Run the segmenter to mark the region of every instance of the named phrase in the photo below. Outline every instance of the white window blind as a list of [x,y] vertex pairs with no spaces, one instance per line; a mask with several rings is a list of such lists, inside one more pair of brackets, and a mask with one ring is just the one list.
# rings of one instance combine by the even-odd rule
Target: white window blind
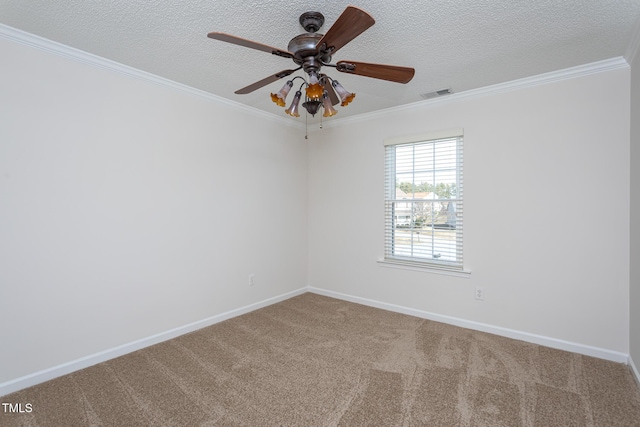
[[393,138],[385,141],[385,261],[404,264],[458,270],[463,270],[463,133],[461,129],[441,132],[406,138]]

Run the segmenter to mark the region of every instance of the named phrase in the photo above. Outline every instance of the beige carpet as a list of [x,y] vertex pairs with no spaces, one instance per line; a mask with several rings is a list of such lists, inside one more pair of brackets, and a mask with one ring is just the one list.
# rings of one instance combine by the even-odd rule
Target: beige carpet
[[32,413],[14,414],[0,413],[0,426],[74,426],[97,425],[122,426],[449,426],[640,426],[640,392],[627,366],[469,330],[307,293],[274,305],[1,398],[2,402],[32,404]]

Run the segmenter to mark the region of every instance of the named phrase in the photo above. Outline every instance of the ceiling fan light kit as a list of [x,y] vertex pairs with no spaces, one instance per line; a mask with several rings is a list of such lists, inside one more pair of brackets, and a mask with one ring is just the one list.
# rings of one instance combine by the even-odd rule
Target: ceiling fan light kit
[[355,94],[348,91],[336,80],[321,72],[322,66],[335,68],[339,72],[358,75],[400,83],[408,83],[413,77],[415,72],[413,68],[341,60],[335,64],[331,63],[332,55],[376,22],[367,12],[349,5],[325,34],[316,33],[324,23],[324,16],[319,12],[305,12],[299,18],[300,25],[308,32],[294,37],[288,44],[287,51],[220,32],[210,32],[207,37],[263,51],[292,60],[299,68],[281,71],[236,91],[235,94],[246,94],[294,73],[302,68],[307,77],[297,76],[290,80],[276,93],[271,93],[271,100],[281,107],[285,107],[287,97],[297,79],[301,79],[302,83],[296,92],[291,105],[284,112],[293,117],[299,117],[299,107],[304,88],[305,101],[301,105],[312,117],[322,108],[324,117],[331,117],[337,114],[334,105],[346,106],[355,98]]
[[299,105],[302,94],[302,92],[300,91],[296,91],[293,101],[291,105],[288,109],[285,110],[285,113],[290,115],[293,117],[299,117],[300,115],[298,111],[299,111]]
[[271,93],[271,97],[273,102],[277,104],[279,106],[283,107],[286,105],[285,102],[287,96],[289,92],[293,86],[293,83],[290,79],[282,88],[279,92],[275,94]]
[[349,104],[355,97],[355,93],[351,93],[346,90],[337,80],[332,80],[332,85],[341,100],[341,106],[345,106]]

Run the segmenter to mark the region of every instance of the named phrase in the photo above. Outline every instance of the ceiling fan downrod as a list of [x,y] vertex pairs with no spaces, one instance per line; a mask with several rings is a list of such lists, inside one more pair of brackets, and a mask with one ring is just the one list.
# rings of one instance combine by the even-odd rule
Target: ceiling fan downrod
[[319,12],[310,11],[304,13],[299,17],[299,21],[301,25],[307,32],[311,33],[315,33],[321,28],[324,23],[324,16]]

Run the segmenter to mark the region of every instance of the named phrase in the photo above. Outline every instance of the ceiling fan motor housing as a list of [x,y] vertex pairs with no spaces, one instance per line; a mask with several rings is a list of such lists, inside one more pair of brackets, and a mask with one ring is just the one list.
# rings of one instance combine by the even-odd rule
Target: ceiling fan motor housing
[[294,37],[288,44],[288,51],[294,55],[293,61],[302,66],[307,73],[311,71],[318,71],[321,65],[330,63],[331,57],[328,52],[323,52],[318,50],[318,42],[322,39],[323,34],[316,33],[324,23],[324,16],[319,12],[304,12],[299,19],[300,23],[307,32]]
[[302,65],[308,57],[313,57],[320,62],[325,64],[331,62],[331,57],[328,53],[320,52],[317,48],[317,44],[322,38],[324,34],[314,33],[304,33],[292,38],[288,45],[288,51],[294,54],[293,60],[299,65]]

